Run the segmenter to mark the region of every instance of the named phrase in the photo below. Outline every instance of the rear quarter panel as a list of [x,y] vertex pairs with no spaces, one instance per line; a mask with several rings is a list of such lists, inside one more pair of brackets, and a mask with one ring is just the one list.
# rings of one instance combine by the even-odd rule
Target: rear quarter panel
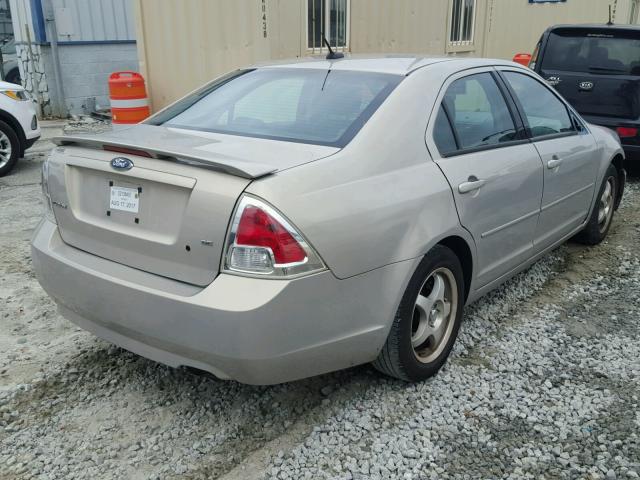
[[346,278],[393,263],[420,257],[441,239],[450,235],[462,236],[474,252],[474,247],[469,235],[460,225],[449,184],[429,155],[424,138],[427,124],[437,90],[430,81],[429,67],[414,72],[404,80],[381,106],[350,144],[336,154],[300,167],[293,168],[252,183],[247,191],[263,198],[283,212],[312,244],[337,278]]
[[599,160],[599,165],[596,182],[596,186],[594,198],[592,202],[592,208],[594,207],[598,196],[599,190],[603,180],[605,173],[612,161],[616,156],[625,157],[624,151],[620,143],[619,138],[615,132],[605,127],[598,126],[588,123],[588,127],[595,139],[598,146]]

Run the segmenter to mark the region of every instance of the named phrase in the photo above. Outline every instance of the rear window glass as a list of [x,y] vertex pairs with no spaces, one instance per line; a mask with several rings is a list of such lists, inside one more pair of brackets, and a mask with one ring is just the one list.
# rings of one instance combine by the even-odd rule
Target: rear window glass
[[295,68],[266,68],[237,72],[205,87],[152,118],[148,123],[173,127],[221,133],[342,147],[355,135],[403,77],[396,75],[361,72]]
[[541,68],[545,70],[576,71],[575,72],[621,75],[640,75],[640,33],[632,32],[574,30],[559,30],[551,33],[545,50]]

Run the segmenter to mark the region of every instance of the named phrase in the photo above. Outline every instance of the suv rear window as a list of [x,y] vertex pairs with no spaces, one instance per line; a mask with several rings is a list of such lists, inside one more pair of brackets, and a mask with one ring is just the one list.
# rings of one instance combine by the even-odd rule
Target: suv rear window
[[558,29],[550,33],[541,66],[542,70],[570,71],[588,73],[622,75],[640,75],[640,32],[603,29]]
[[342,147],[350,141],[401,80],[402,76],[378,73],[297,68],[262,68],[240,71],[223,78],[190,95],[152,118],[147,122],[155,125],[296,142]]

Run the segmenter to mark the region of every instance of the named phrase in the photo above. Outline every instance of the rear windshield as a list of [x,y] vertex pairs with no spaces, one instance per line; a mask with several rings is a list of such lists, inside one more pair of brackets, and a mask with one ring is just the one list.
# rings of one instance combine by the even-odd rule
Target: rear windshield
[[576,72],[619,75],[640,75],[640,32],[626,32],[606,30],[558,30],[551,33],[544,54],[543,62],[541,68],[545,70],[575,71]]
[[150,119],[148,123],[173,127],[229,134],[342,147],[350,141],[403,77],[396,75],[347,71],[333,71],[299,68],[264,68],[236,72],[205,87]]

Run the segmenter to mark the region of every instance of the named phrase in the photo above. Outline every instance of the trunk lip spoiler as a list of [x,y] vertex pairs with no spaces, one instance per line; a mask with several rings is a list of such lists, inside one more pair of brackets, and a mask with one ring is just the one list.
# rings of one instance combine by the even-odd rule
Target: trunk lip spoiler
[[153,158],[181,163],[203,168],[207,168],[247,179],[255,179],[275,173],[278,169],[272,166],[255,162],[244,162],[238,159],[231,162],[216,161],[216,159],[209,156],[173,151],[169,149],[157,149],[141,143],[121,141],[112,141],[105,139],[87,137],[83,136],[66,135],[53,137],[51,141],[56,145],[61,147],[74,145],[101,149],[105,146],[128,148],[145,151],[150,154]]

